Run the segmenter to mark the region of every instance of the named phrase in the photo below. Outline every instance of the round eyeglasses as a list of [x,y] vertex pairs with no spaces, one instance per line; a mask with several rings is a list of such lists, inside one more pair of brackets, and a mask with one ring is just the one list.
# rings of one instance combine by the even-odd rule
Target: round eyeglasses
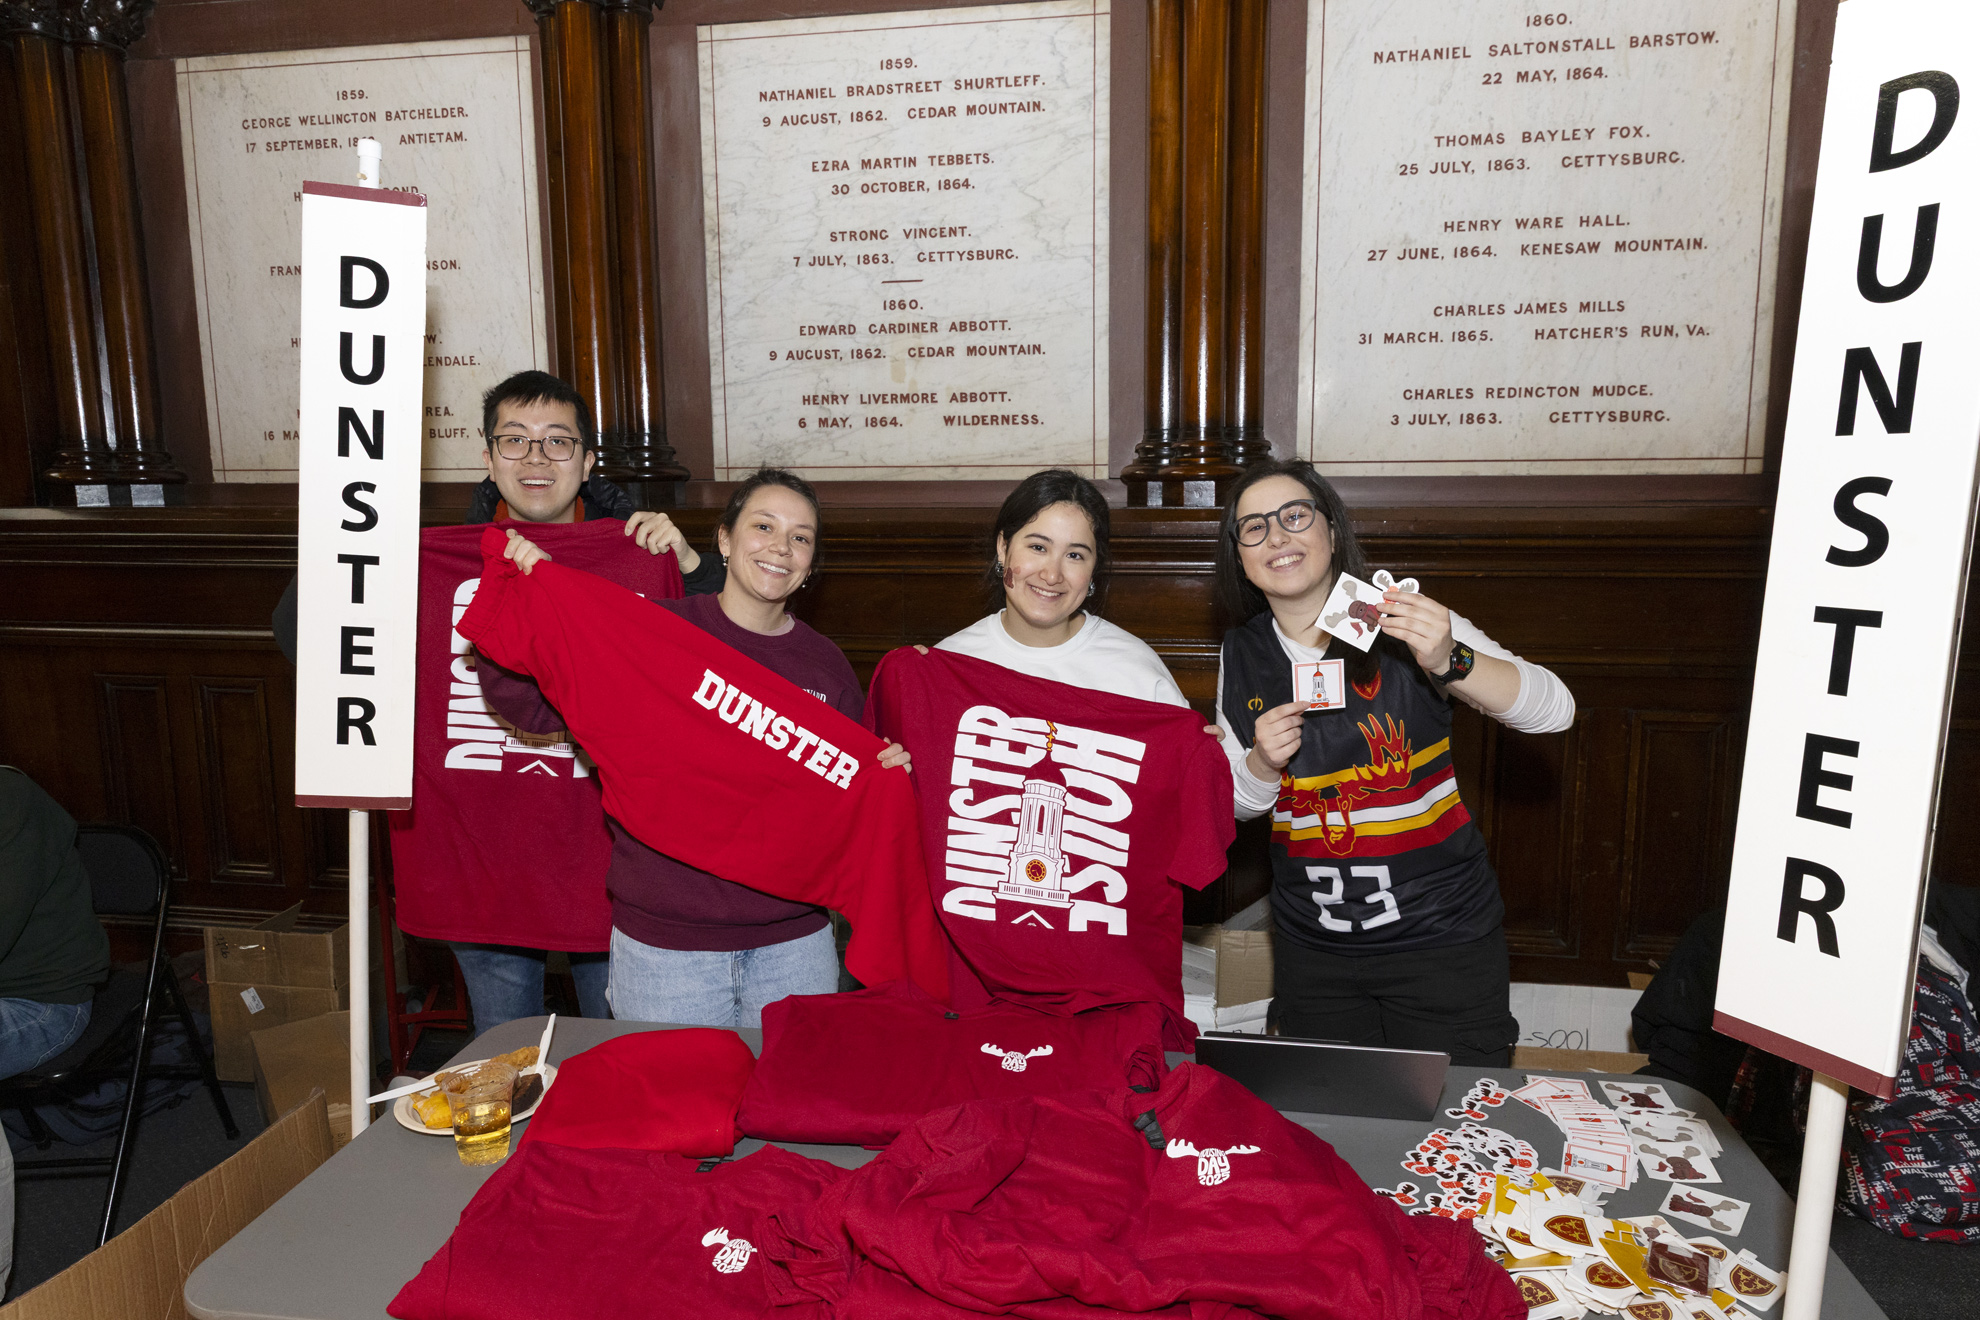
[[1239,544],[1246,547],[1260,544],[1266,539],[1271,521],[1276,520],[1286,533],[1298,533],[1311,525],[1318,517],[1315,502],[1309,499],[1302,499],[1287,502],[1272,512],[1243,516],[1235,524],[1236,537]]
[[519,461],[526,458],[532,446],[540,447],[546,459],[555,462],[569,461],[577,450],[578,442],[572,438],[563,436],[536,438],[514,435],[500,435],[493,438],[492,444],[497,454],[506,460]]

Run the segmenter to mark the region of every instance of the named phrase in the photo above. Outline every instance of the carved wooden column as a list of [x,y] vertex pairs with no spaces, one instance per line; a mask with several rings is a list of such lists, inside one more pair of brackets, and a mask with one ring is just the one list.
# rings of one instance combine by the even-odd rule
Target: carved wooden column
[[1150,54],[1148,168],[1148,238],[1145,322],[1144,433],[1132,461],[1122,471],[1132,505],[1162,504],[1163,490],[1155,482],[1159,471],[1171,463],[1180,439],[1180,365],[1182,117],[1182,0],[1148,0]]
[[567,371],[573,356],[569,299],[568,248],[565,236],[566,219],[562,196],[564,164],[561,80],[557,72],[561,58],[556,26],[548,20],[555,4],[531,4],[539,20],[540,57],[543,77],[545,179],[544,190],[549,202],[543,225],[549,258],[550,342],[553,368]]
[[1263,306],[1266,0],[1232,0],[1230,107],[1230,201],[1228,243],[1228,285],[1224,358],[1227,443],[1231,460],[1240,467],[1272,456],[1263,425]]
[[1237,474],[1227,435],[1226,363],[1227,229],[1230,207],[1230,106],[1232,0],[1150,0],[1150,195],[1148,420],[1134,462],[1123,471],[1132,504],[1214,507],[1221,487]]
[[1230,0],[1185,0],[1183,81],[1182,450],[1160,476],[1198,481],[1235,475],[1225,451],[1224,342],[1229,174]]
[[605,0],[613,190],[617,244],[617,282],[625,410],[622,430],[600,457],[607,476],[624,484],[643,507],[677,503],[680,483],[689,479],[666,438],[655,209],[649,36],[654,0]]
[[543,33],[548,128],[553,132],[547,193],[552,211],[553,278],[560,286],[555,296],[557,369],[591,403],[603,455],[622,441],[624,427],[618,301],[614,280],[612,183],[605,69],[604,16],[597,0],[527,0]]
[[178,484],[187,480],[165,447],[160,418],[158,375],[153,343],[148,281],[143,253],[124,59],[126,47],[139,37],[156,0],[86,0],[77,15],[73,34],[75,71],[100,301],[101,319],[119,479],[136,484]]
[[67,486],[96,485],[118,479],[116,456],[105,426],[80,184],[63,43],[67,24],[57,0],[5,0],[0,3],[0,23],[15,69],[22,118],[21,129],[32,212],[58,432],[51,463],[41,475],[45,480]]

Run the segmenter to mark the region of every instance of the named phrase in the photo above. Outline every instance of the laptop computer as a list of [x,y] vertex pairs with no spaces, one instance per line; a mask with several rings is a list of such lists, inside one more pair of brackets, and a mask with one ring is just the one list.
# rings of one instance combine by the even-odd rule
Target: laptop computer
[[1237,1081],[1279,1111],[1420,1121],[1434,1117],[1451,1057],[1445,1052],[1366,1047],[1310,1039],[1207,1031],[1197,1036],[1195,1060]]

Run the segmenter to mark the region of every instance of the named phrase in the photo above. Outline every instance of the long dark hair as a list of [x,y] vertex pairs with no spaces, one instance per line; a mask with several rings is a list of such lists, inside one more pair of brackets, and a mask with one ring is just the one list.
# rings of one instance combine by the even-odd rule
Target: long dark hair
[[1067,469],[1057,468],[1037,472],[1022,480],[1001,505],[990,531],[981,585],[987,608],[995,609],[1004,602],[1004,578],[999,568],[999,540],[1008,543],[1044,510],[1057,503],[1070,503],[1085,513],[1093,529],[1095,558],[1092,579],[1093,591],[1083,607],[1097,617],[1102,611],[1107,593],[1111,570],[1109,509],[1104,497],[1091,481]]
[[[796,493],[808,502],[813,510],[814,518],[820,525],[820,534],[814,543],[812,564],[805,585],[817,571],[822,545],[822,518],[819,512],[819,502],[814,488],[801,477],[783,469],[761,468],[736,485],[719,520],[719,528],[732,534],[751,496],[757,491],[767,486],[778,486]],[[719,552],[719,530],[713,538],[712,548]]]
[[[1238,627],[1269,607],[1265,594],[1246,577],[1237,540],[1237,512],[1242,495],[1252,486],[1271,477],[1289,477],[1304,486],[1332,534],[1332,566],[1335,573],[1345,572],[1367,582],[1372,572],[1353,529],[1351,517],[1337,490],[1305,459],[1276,459],[1248,466],[1227,493],[1217,549],[1214,590],[1215,604],[1227,627]],[[1366,685],[1378,670],[1378,655],[1384,651],[1407,664],[1409,673],[1420,670],[1406,645],[1383,633],[1367,653],[1345,645],[1329,650],[1344,659],[1346,676],[1354,683]]]

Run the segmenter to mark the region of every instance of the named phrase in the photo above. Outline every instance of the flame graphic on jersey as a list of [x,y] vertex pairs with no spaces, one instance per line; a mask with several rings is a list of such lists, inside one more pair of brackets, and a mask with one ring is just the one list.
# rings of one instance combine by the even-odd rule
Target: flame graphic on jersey
[[1352,851],[1356,832],[1351,813],[1361,799],[1409,785],[1412,750],[1404,726],[1391,715],[1370,715],[1357,726],[1368,748],[1369,762],[1354,767],[1351,775],[1329,788],[1302,789],[1296,786],[1290,772],[1282,772],[1278,808],[1296,814],[1309,811],[1320,821],[1322,843],[1332,855],[1346,855]]

